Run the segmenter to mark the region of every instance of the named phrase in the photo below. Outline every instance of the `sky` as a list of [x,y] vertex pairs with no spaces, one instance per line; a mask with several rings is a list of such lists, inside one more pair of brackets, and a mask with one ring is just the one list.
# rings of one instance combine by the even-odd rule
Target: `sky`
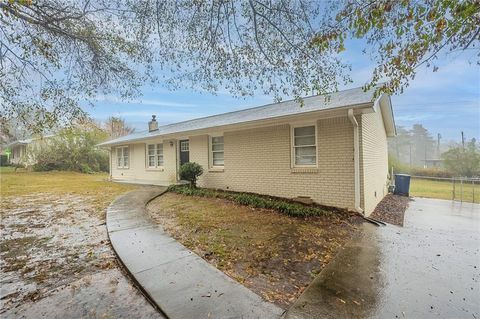
[[[426,127],[435,139],[440,132],[443,142],[461,142],[461,130],[467,139],[480,138],[480,67],[476,65],[474,53],[464,52],[441,57],[436,63],[440,68],[436,73],[430,68],[421,68],[402,94],[391,96],[396,125],[408,127],[418,123]],[[170,91],[160,86],[158,87],[143,87],[141,98],[131,101],[123,101],[112,96],[100,97],[93,108],[85,108],[96,120],[104,120],[110,116],[120,116],[139,131],[145,130],[152,114],[157,115],[157,119],[161,125],[272,103],[273,96],[258,95],[246,98],[233,98],[224,90],[215,94],[190,90],[182,90]],[[361,86],[369,80],[374,65],[368,56],[362,53],[361,44],[351,41],[342,58],[352,66],[351,78],[354,82],[340,89],[347,89]]]

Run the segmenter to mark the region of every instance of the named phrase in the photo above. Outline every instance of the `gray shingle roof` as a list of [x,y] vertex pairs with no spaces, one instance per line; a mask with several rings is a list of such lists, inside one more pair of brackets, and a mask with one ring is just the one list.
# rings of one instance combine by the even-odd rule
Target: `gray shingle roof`
[[362,106],[369,103],[373,103],[374,93],[374,89],[364,92],[362,88],[355,88],[329,94],[327,99],[325,95],[312,96],[304,98],[304,104],[302,108],[297,101],[292,100],[231,112],[200,118],[176,123],[162,126],[156,131],[151,132],[145,131],[138,132],[99,144],[103,146],[144,139],[152,137],[215,127],[276,118],[280,117],[343,107],[349,107]]
[[3,146],[4,147],[12,147],[18,145],[27,145],[31,143],[36,140],[50,138],[56,136],[53,134],[49,134],[41,137],[34,137],[26,139],[21,140],[17,140],[9,143]]

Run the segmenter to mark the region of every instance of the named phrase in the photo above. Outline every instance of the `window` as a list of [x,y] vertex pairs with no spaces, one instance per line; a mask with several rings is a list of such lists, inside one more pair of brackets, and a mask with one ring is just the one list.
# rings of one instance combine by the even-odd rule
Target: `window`
[[163,144],[148,144],[147,147],[147,166],[150,168],[164,167],[163,147]]
[[120,168],[128,168],[129,166],[129,150],[128,146],[124,146],[126,147],[119,147],[116,149],[117,155],[117,167]]
[[316,147],[316,126],[307,126],[303,127],[293,127],[293,144],[294,166],[316,166],[317,162]]
[[189,150],[189,142],[188,140],[186,141],[181,141],[180,144],[180,150],[183,152],[188,152]]
[[224,137],[222,136],[218,136],[216,137],[211,137],[211,162],[212,166],[224,166]]

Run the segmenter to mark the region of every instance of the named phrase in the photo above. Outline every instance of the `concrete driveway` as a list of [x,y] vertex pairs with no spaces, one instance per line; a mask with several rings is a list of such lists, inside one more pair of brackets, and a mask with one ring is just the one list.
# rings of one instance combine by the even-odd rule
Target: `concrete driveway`
[[480,319],[480,205],[431,199],[415,198],[410,204],[405,216],[405,224],[403,228],[394,226],[381,227],[365,224],[363,233],[348,245],[344,249],[311,284],[286,315],[287,318],[463,318]]

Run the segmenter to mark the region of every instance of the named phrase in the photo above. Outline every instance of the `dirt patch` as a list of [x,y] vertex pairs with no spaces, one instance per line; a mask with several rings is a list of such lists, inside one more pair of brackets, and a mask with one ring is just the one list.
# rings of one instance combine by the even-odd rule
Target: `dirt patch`
[[286,309],[289,305],[293,303],[311,281],[336,254],[339,250],[354,234],[361,219],[354,214],[342,213],[332,216],[301,218],[293,218],[272,210],[252,208],[236,204],[224,199],[204,198],[168,193],[150,202],[147,210],[152,218],[163,226],[165,230],[184,245],[227,274],[266,299]]
[[[66,193],[62,194],[46,192],[40,193],[35,192],[2,197],[1,208],[0,275],[0,314],[1,318],[68,317],[83,318],[130,317],[157,318],[162,317],[138,291],[122,272],[109,242],[104,219],[105,204],[99,205],[117,194],[100,192],[96,195]],[[51,183],[59,182],[53,173]],[[110,189],[116,189],[114,184]]]
[[389,223],[395,225],[399,226],[403,226],[404,220],[404,216],[405,212],[408,207],[411,198],[407,197],[398,195],[388,194],[376,207],[374,211],[370,216],[372,218]]

